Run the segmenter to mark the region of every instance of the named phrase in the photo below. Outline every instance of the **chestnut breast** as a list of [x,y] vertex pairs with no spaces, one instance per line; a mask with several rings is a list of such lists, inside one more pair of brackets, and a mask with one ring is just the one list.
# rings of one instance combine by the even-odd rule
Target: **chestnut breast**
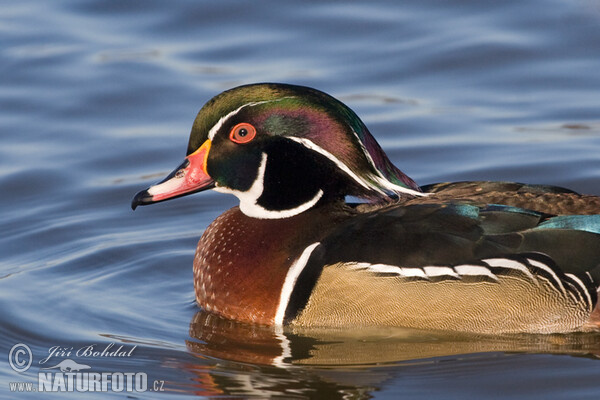
[[276,219],[259,219],[248,217],[241,212],[238,207],[234,207],[221,215],[211,223],[202,236],[198,244],[194,261],[194,283],[197,303],[204,309],[228,318],[247,322],[271,325],[274,321],[284,281],[291,265],[307,246],[321,239],[348,215],[343,212],[332,212],[331,208],[311,210],[290,218]]

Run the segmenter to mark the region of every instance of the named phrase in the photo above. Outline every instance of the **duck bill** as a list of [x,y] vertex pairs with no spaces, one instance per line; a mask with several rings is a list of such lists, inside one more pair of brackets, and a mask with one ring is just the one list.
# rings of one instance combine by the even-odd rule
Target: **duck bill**
[[131,204],[133,211],[138,206],[151,204],[164,201],[209,189],[214,188],[214,181],[208,174],[206,170],[206,163],[211,144],[211,140],[207,140],[197,151],[187,156],[182,164],[172,172],[162,181],[136,194],[133,199]]

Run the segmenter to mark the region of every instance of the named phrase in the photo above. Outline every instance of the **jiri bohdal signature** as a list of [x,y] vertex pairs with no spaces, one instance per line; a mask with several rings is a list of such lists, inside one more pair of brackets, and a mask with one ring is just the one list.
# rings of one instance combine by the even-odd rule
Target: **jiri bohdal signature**
[[102,347],[101,345],[93,344],[80,347],[76,351],[74,347],[64,346],[51,346],[48,351],[48,356],[40,360],[38,364],[45,364],[54,357],[64,358],[73,356],[82,357],[130,357],[138,346],[136,345],[128,349],[121,345],[120,344],[117,348],[115,343],[110,343]]

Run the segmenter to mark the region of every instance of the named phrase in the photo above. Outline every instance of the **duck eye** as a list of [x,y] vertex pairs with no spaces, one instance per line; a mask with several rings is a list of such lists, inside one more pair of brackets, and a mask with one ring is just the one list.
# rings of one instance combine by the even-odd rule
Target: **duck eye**
[[233,127],[230,133],[230,140],[236,143],[241,143],[239,144],[250,142],[256,135],[256,130],[252,124],[246,123],[240,123]]

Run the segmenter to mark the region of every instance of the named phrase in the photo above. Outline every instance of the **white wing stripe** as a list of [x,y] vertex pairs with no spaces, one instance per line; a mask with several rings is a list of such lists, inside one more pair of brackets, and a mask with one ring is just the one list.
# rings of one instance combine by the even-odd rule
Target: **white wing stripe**
[[464,265],[459,265],[454,267],[454,269],[459,275],[464,276],[485,276],[490,278],[495,281],[499,281],[498,280],[497,276],[492,273],[489,269],[483,266],[466,264]]
[[[534,283],[538,285],[543,281],[548,283],[552,289],[564,296],[570,296],[574,301],[586,303],[591,312],[594,305],[589,289],[581,278],[571,273],[564,274],[567,279],[561,279],[551,267],[535,259],[526,258],[527,264],[508,258],[491,258],[480,261],[490,266],[490,269],[483,265],[469,264],[462,264],[451,267],[447,266],[403,267],[385,264],[371,264],[363,262],[350,262],[342,264],[347,268],[397,276],[407,278],[419,278],[427,280],[438,277],[451,277],[455,278],[472,277],[488,278],[499,283],[499,277],[504,274],[495,274],[491,268],[502,268],[521,272]],[[548,273],[535,275],[529,270],[532,266]],[[593,282],[589,272],[587,276]]]
[[560,289],[563,295],[566,295],[566,290],[564,286],[561,281],[553,270],[545,264],[533,259],[527,258],[527,261],[533,266],[543,270],[550,274],[554,280],[556,284]]
[[412,267],[402,267],[385,264],[372,264],[361,262],[357,263],[346,263],[345,267],[355,270],[365,270],[370,272],[386,274],[393,274],[400,277],[428,279],[438,277],[442,277],[446,276],[460,279],[464,276],[478,276],[490,278],[495,281],[499,280],[489,269],[483,266],[466,264],[453,267],[443,266],[426,266],[422,268]]
[[384,273],[392,273],[400,275],[404,274],[403,273],[403,268],[402,268],[395,266],[383,264],[373,264],[375,265],[371,265],[366,269],[373,271],[373,272]]
[[527,266],[517,261],[511,259],[501,258],[492,258],[488,259],[481,260],[491,267],[497,267],[517,270],[521,272],[533,281],[537,281],[533,275],[529,270]]
[[423,268],[425,273],[428,277],[449,276],[460,278],[460,277],[456,272],[456,271],[449,267],[439,266],[426,266]]
[[591,297],[585,284],[576,276],[570,273],[564,274],[581,287],[581,292],[583,292],[586,297],[587,303],[590,309],[590,311],[592,311],[593,303]]
[[400,275],[404,277],[416,277],[426,279],[428,279],[427,275],[425,274],[424,270],[423,270],[419,268],[400,268],[401,272]]

